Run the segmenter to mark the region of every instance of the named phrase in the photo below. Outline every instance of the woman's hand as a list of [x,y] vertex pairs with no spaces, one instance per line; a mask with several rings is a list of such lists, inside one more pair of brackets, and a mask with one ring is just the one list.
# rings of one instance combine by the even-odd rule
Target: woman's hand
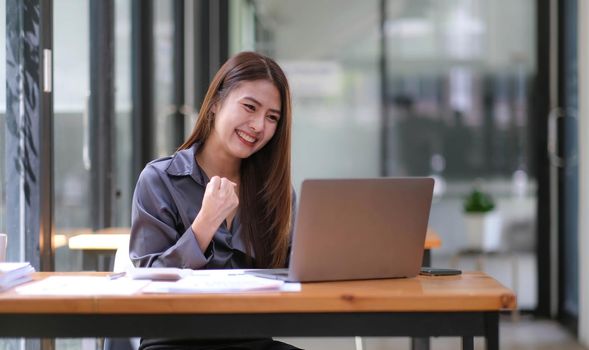
[[239,200],[236,191],[236,184],[226,178],[222,178],[218,176],[213,176],[206,187],[201,209],[192,224],[192,228],[201,249],[204,252],[208,246],[214,234],[222,223],[239,204]]

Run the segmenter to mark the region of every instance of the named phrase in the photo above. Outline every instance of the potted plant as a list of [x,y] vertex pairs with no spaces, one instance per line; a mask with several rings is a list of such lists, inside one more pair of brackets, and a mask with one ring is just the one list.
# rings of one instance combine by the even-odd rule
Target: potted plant
[[500,217],[495,208],[495,203],[490,195],[475,187],[464,200],[464,209],[467,239],[467,245],[469,249],[484,251],[495,251],[499,249],[501,244],[501,226]]

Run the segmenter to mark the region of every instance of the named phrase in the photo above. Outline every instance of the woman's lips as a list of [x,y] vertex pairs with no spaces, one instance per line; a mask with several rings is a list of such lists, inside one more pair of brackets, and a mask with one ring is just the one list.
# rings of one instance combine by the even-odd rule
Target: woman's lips
[[237,135],[240,140],[241,141],[247,145],[251,146],[255,144],[256,143],[258,139],[255,137],[241,130],[236,130],[236,133]]

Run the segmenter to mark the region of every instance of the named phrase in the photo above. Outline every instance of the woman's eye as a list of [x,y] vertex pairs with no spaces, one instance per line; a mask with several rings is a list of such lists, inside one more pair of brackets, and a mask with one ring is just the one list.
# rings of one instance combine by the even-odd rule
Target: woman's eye
[[251,111],[255,111],[255,107],[252,105],[248,104],[244,104],[244,105],[247,109]]
[[272,121],[275,122],[277,122],[279,119],[279,117],[275,115],[268,115],[267,118]]

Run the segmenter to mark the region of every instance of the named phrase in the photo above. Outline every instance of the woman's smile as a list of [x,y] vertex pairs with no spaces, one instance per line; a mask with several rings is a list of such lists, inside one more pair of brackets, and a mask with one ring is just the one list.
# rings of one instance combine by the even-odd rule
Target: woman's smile
[[254,136],[243,131],[242,130],[236,129],[236,133],[238,137],[239,140],[243,143],[249,146],[254,146],[258,139]]

